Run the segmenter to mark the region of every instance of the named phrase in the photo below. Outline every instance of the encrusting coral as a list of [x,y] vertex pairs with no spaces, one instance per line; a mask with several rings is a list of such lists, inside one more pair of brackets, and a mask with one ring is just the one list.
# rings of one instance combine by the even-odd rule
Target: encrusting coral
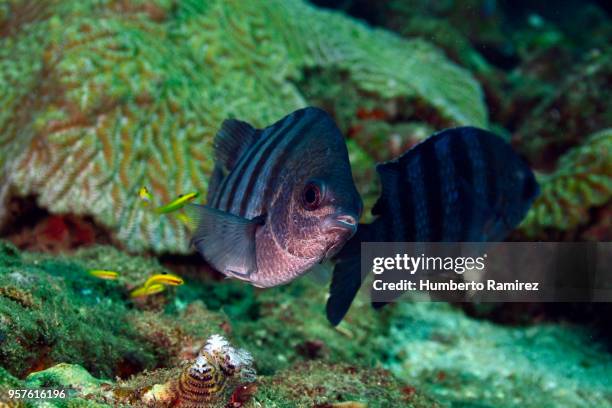
[[[446,59],[436,48],[421,40],[408,41],[383,30],[373,29],[335,12],[320,10],[299,0],[179,2],[160,0],[82,2],[73,0],[44,1],[13,0],[3,3],[0,15],[0,94],[0,203],[12,195],[36,195],[40,206],[53,212],[92,216],[100,224],[109,228],[132,250],[152,249],[157,252],[187,252],[186,230],[177,218],[144,212],[136,198],[137,189],[145,184],[160,203],[195,190],[205,195],[212,166],[211,140],[219,124],[228,117],[238,117],[263,127],[307,103],[295,85],[308,69],[320,68],[344,71],[359,89],[383,99],[404,98],[428,105],[451,123],[485,125],[487,120],[480,87],[469,73]],[[0,218],[6,218],[2,204]]]
[[569,231],[576,227],[588,223],[590,215],[589,209],[611,203],[612,199],[612,129],[605,129],[588,137],[582,145],[574,148],[560,158],[556,171],[551,174],[540,177],[541,194],[536,200],[520,227],[522,231],[531,237],[537,237],[547,229],[552,229],[560,231]]

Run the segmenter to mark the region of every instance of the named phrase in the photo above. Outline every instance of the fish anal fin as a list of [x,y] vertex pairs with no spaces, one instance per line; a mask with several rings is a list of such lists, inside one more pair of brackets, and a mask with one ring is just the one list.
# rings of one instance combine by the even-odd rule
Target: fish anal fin
[[362,282],[360,267],[360,256],[356,255],[338,261],[334,268],[331,286],[330,287],[330,295],[327,301],[326,308],[326,312],[327,318],[331,324],[335,326],[340,323],[348,311],[353,300],[357,294],[361,286]]

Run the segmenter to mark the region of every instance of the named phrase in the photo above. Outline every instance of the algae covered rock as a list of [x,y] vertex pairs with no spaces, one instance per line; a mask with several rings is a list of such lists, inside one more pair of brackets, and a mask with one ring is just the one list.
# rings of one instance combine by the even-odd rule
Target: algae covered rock
[[398,305],[391,323],[389,342],[391,356],[384,366],[403,380],[407,381],[422,392],[438,401],[444,406],[502,407],[607,407],[611,402],[610,370],[612,358],[604,343],[593,337],[593,333],[583,327],[566,324],[543,323],[525,327],[507,327],[467,317],[462,311],[444,303],[415,302]]
[[45,370],[32,373],[26,378],[25,383],[27,387],[34,388],[50,388],[65,389],[69,388],[71,392],[86,395],[92,393],[97,392],[102,385],[108,383],[95,378],[81,366],[72,364],[61,363]]
[[[317,9],[299,0],[180,2],[158,0],[81,2],[73,0],[42,2],[12,0],[3,4],[0,22],[0,100],[0,202],[12,195],[37,195],[38,204],[54,213],[90,215],[100,224],[110,228],[132,250],[152,249],[157,252],[187,252],[187,229],[174,217],[160,217],[142,209],[136,198],[138,188],[146,184],[160,203],[189,191],[206,192],[212,165],[211,140],[222,120],[235,116],[261,127],[308,103],[295,86],[307,69],[319,67],[345,71],[358,88],[384,99],[397,97],[419,100],[456,124],[484,125],[487,121],[480,88],[468,73],[447,60],[436,48],[421,40],[406,41],[386,31],[373,29],[337,13]],[[0,205],[0,218],[6,218],[4,211]]]
[[[601,131],[612,126],[612,108],[610,107],[608,91],[612,82],[612,48],[607,47],[600,50],[594,50],[568,72],[566,66],[562,71],[563,80],[556,84],[547,84],[552,90],[543,100],[530,110],[514,138],[517,145],[533,163],[544,165],[573,147],[583,142],[589,134]],[[518,82],[528,82],[521,76],[517,75],[515,79]],[[544,61],[548,62],[555,55],[547,55]]]
[[[82,263],[90,262],[92,250],[84,251],[84,260],[79,260],[78,255],[71,259],[19,253],[8,244],[2,244],[0,267],[0,362],[11,374],[20,377],[59,363],[79,364],[97,377],[108,378],[124,376],[163,364],[172,364],[180,359],[180,352],[205,339],[213,327],[217,328],[225,321],[221,314],[208,311],[201,303],[194,302],[171,314],[139,311],[129,297],[129,286],[121,280],[111,281],[98,279],[89,274]],[[127,261],[125,267],[139,269],[143,278],[150,264],[142,258],[119,257],[116,251],[97,249],[97,258],[105,260],[106,267],[122,270],[121,261]],[[173,292],[164,292],[163,296],[174,297]]]
[[399,381],[384,369],[368,369],[347,364],[327,364],[319,362],[309,362],[295,365],[261,381],[260,390],[253,398],[260,406],[284,408],[300,407],[359,408],[376,408],[395,407],[418,408],[435,407],[439,406],[435,401]]

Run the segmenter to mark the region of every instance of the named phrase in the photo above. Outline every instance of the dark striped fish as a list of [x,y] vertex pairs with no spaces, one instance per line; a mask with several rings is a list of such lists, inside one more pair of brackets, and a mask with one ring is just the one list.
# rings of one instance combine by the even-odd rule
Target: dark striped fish
[[394,160],[377,166],[382,186],[382,193],[372,211],[376,218],[371,224],[359,225],[357,233],[338,254],[327,306],[327,317],[334,326],[342,320],[361,285],[362,279],[360,272],[360,242],[490,242],[501,241],[523,219],[539,190],[533,174],[525,162],[499,137],[489,132],[471,127],[462,127],[442,131],[432,136]]
[[301,275],[314,265],[330,257],[338,251],[355,232],[362,207],[361,199],[353,183],[346,145],[339,130],[329,115],[320,109],[310,107],[296,111],[266,129],[256,129],[247,123],[237,120],[225,120],[215,139],[215,167],[209,188],[207,206],[189,204],[188,210],[197,223],[192,242],[195,247],[212,266],[226,275],[248,281],[256,286],[267,287],[283,284]]

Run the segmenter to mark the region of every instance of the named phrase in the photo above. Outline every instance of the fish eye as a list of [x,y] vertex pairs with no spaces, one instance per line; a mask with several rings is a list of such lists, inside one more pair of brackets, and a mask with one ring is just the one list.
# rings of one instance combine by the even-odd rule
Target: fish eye
[[302,200],[304,207],[308,210],[313,210],[317,209],[320,205],[322,200],[322,188],[318,183],[314,182],[310,182],[306,184],[302,193]]

